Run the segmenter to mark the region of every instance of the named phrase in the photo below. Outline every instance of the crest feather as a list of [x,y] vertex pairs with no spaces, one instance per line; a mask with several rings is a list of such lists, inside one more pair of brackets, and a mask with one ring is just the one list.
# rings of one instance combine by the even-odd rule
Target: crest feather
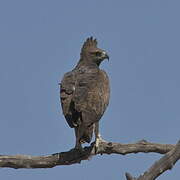
[[91,37],[87,38],[83,45],[81,50],[83,51],[91,47],[97,48],[97,40],[95,39],[93,39],[92,35]]

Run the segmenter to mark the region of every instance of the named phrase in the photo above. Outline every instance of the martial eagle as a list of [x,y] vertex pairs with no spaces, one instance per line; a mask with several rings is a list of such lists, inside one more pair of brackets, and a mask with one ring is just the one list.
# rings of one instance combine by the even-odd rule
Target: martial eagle
[[82,148],[81,144],[86,142],[90,144],[94,131],[95,137],[95,146],[98,147],[99,143],[102,139],[99,132],[99,121],[104,113],[108,105],[109,101],[110,91],[109,80],[107,75],[105,71],[100,69],[99,67],[101,63],[104,59],[109,59],[109,57],[105,50],[99,49],[97,46],[97,40],[92,37],[87,38],[83,45],[81,50],[80,59],[75,68],[71,71],[66,73],[63,78],[60,84],[60,97],[63,113],[67,122],[70,127],[75,129],[75,133],[76,139],[75,148],[80,149]]

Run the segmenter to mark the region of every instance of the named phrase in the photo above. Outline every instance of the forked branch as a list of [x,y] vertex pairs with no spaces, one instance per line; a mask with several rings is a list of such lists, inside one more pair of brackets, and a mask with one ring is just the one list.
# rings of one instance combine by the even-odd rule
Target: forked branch
[[180,159],[180,140],[173,149],[167,153],[161,158],[157,161],[142,175],[141,175],[137,178],[132,177],[129,173],[126,173],[126,179],[129,180],[154,180],[164,172],[167,170],[171,169],[176,162]]

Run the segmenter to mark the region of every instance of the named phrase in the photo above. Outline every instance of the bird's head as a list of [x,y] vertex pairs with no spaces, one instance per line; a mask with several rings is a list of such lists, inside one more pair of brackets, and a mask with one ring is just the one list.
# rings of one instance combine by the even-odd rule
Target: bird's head
[[108,59],[109,61],[109,57],[106,51],[101,49],[97,47],[97,40],[92,37],[89,38],[88,37],[86,41],[85,41],[81,50],[81,59],[84,60],[89,61],[87,62],[95,63],[99,66],[101,62],[105,59]]

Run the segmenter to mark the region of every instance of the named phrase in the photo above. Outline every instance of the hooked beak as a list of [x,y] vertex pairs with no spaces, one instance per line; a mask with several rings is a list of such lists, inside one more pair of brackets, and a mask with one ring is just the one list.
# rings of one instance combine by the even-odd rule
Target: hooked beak
[[104,53],[103,51],[104,57],[102,58],[107,59],[108,59],[109,62],[109,54],[108,56],[107,52],[104,51]]
[[110,55],[106,54],[106,58],[109,62],[109,56]]

